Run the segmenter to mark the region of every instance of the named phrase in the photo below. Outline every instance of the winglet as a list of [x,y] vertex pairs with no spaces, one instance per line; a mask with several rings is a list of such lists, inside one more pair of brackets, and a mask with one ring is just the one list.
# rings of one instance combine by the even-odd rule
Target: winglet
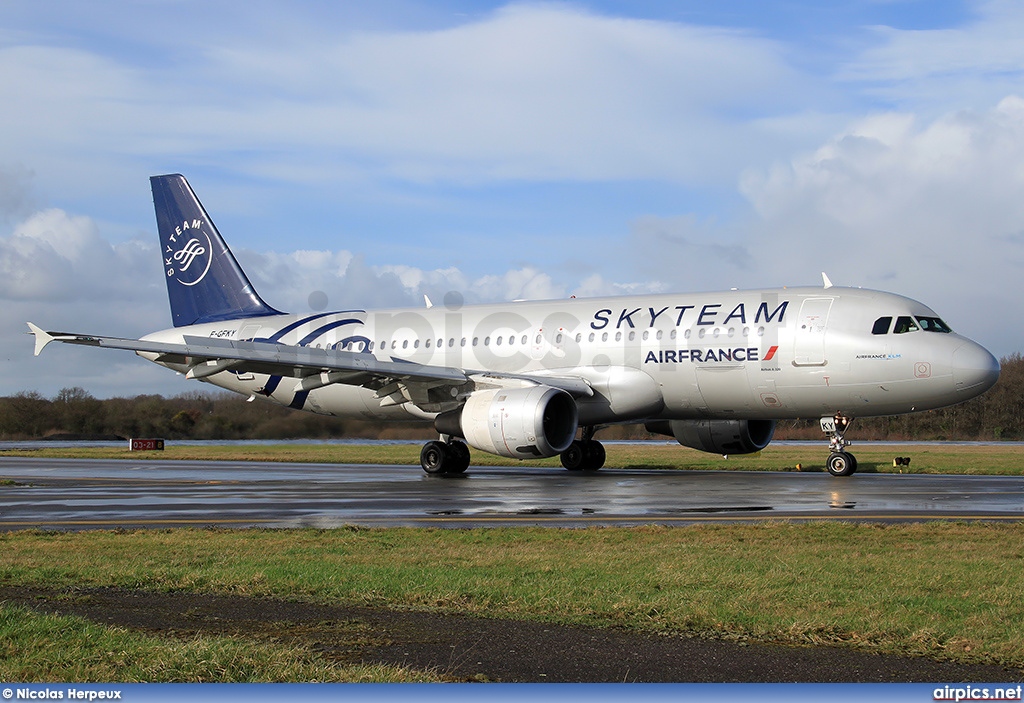
[[54,337],[31,322],[27,322],[31,334],[35,335],[35,344],[34,355],[38,356],[43,349],[52,341],[54,340]]
[[822,277],[825,290],[826,289],[833,287],[833,284],[825,272],[821,272]]

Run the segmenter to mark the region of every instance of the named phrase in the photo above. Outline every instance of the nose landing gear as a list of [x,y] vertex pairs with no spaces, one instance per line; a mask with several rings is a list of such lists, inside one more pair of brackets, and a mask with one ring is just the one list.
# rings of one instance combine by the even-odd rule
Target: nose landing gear
[[822,431],[829,437],[830,454],[826,466],[829,473],[834,476],[850,476],[857,470],[857,461],[853,454],[844,450],[850,443],[844,436],[852,420],[838,411],[834,416],[821,418],[820,423]]

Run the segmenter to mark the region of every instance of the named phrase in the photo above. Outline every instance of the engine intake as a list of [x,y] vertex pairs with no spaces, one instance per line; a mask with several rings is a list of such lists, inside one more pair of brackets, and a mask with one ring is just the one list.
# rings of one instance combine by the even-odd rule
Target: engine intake
[[775,420],[662,420],[645,423],[645,428],[650,432],[674,437],[681,445],[707,452],[725,455],[730,454],[747,454],[762,450],[769,444],[774,434]]
[[462,408],[438,415],[433,424],[440,433],[464,438],[469,445],[477,449],[509,458],[530,459],[555,456],[566,450],[574,439],[578,424],[577,404],[567,392],[546,386],[534,386],[529,388],[483,390],[472,394]]

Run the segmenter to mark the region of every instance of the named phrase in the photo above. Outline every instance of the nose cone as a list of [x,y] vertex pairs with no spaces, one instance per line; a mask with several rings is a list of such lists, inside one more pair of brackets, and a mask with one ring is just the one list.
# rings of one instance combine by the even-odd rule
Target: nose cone
[[977,396],[989,389],[997,382],[1000,371],[999,363],[992,354],[979,345],[972,342],[968,342],[954,351],[952,360],[954,385],[957,392],[961,392],[970,397]]

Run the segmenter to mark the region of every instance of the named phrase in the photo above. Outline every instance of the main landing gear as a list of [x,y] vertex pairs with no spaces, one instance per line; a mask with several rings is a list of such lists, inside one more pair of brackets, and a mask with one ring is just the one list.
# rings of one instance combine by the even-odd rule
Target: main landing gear
[[581,440],[574,440],[568,448],[560,454],[561,464],[570,471],[595,471],[603,467],[606,457],[605,447],[599,442],[592,438],[597,428],[590,426],[583,428]]
[[828,437],[831,452],[826,465],[828,472],[834,476],[850,476],[857,470],[857,461],[854,455],[844,450],[850,443],[844,436],[852,419],[845,416],[839,411],[833,417],[823,417],[820,421],[821,427]]
[[[470,463],[470,450],[465,442],[442,435],[440,439],[427,442],[422,447],[420,457],[421,467],[428,475],[456,475],[465,473]],[[596,427],[584,427],[581,440],[574,440],[566,450],[560,454],[561,464],[570,471],[596,471],[604,465],[606,454],[603,444],[592,439]]]
[[422,448],[420,458],[421,466],[426,473],[434,475],[444,474],[445,475],[462,474],[468,469],[470,462],[470,452],[468,447],[464,442],[456,440],[445,441],[441,440],[435,440],[426,443]]

